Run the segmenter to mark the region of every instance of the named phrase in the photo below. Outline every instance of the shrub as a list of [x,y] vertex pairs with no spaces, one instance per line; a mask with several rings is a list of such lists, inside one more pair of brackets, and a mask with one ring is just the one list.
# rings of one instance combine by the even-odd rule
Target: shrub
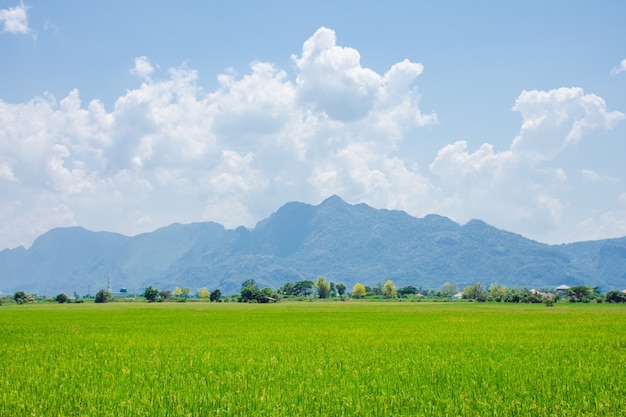
[[68,296],[63,293],[59,293],[54,299],[59,303],[67,303],[69,300]]
[[95,297],[95,303],[107,303],[107,302],[111,301],[112,297],[111,293],[108,290],[102,289],[97,292],[97,293]]

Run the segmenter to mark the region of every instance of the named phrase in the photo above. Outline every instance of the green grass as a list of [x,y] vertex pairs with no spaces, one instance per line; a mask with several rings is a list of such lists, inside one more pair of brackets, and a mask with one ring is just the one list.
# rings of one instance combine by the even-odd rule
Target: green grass
[[59,305],[7,305],[0,307],[0,415],[7,416],[416,416],[623,416],[626,409],[626,307],[613,305],[582,305],[560,304],[555,306],[463,303],[439,303],[295,302],[272,305],[185,303],[142,304],[130,303]]

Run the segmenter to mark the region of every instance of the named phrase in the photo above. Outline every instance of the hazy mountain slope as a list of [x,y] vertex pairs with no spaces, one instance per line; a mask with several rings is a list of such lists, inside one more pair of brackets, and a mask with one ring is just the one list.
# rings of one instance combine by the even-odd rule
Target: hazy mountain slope
[[350,205],[334,195],[317,206],[295,202],[286,204],[250,230],[242,227],[230,231],[215,223],[176,224],[133,237],[103,232],[91,232],[78,227],[52,230],[38,238],[30,249],[19,248],[0,251],[0,290],[8,293],[18,289],[49,294],[78,291],[82,294],[106,287],[107,277],[111,275],[113,291],[125,287],[131,291],[154,285],[161,289],[185,286],[195,291],[198,287],[220,288],[227,294],[237,292],[242,281],[253,277],[260,285],[276,288],[286,282],[325,276],[330,280],[351,286],[357,281],[369,285],[392,278],[397,286],[411,285],[438,289],[444,281],[453,281],[462,286],[478,281],[486,286],[494,282],[509,286],[551,287],[564,283],[598,285],[606,289],[626,287],[626,238],[552,246],[533,241],[474,219],[463,226],[436,214],[417,219],[401,211],[379,210],[364,204]]

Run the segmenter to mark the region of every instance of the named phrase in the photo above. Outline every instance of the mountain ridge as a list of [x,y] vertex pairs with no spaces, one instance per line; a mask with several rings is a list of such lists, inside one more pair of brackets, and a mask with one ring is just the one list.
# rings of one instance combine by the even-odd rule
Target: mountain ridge
[[176,223],[132,237],[110,232],[93,232],[78,226],[52,229],[38,237],[30,248],[19,247],[0,251],[0,290],[8,293],[18,290],[48,294],[77,291],[82,294],[106,287],[109,274],[115,286],[138,292],[149,284],[162,289],[187,286],[194,291],[199,287],[220,288],[226,294],[237,292],[242,281],[253,277],[260,285],[275,288],[285,283],[325,276],[331,281],[352,285],[358,281],[369,286],[391,278],[398,286],[410,285],[426,288],[439,288],[444,281],[452,281],[461,286],[478,281],[486,286],[495,282],[506,286],[553,287],[564,283],[570,285],[586,284],[609,289],[626,287],[626,237],[557,245],[550,245],[528,239],[521,235],[501,230],[476,218],[462,225],[433,213],[419,219],[399,210],[376,209],[366,204],[350,204],[333,195],[318,205],[290,201],[251,228],[228,229],[215,222]]

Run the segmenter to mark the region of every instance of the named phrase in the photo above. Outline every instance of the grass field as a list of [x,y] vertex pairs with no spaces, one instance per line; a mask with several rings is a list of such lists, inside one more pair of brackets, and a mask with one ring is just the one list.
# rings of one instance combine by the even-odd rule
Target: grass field
[[141,303],[0,306],[0,416],[476,416],[626,416],[626,307],[601,304],[558,304],[552,308],[539,305],[456,303],[291,302],[272,305],[188,303],[147,304]]

